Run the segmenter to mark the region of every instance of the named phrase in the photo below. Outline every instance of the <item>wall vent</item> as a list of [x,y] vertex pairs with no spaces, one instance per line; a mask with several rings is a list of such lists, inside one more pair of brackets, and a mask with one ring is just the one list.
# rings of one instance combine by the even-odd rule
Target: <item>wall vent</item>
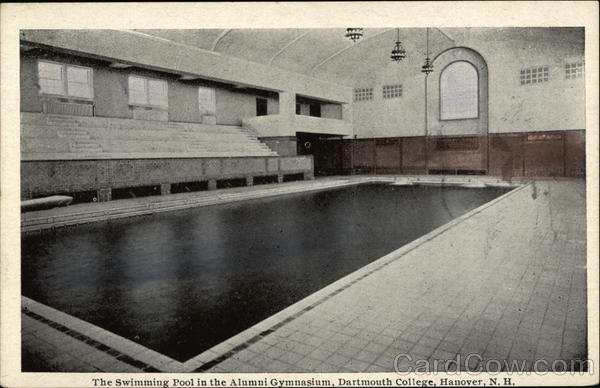
[[72,115],[79,116],[93,116],[94,112],[94,108],[92,104],[87,104],[70,102],[50,101],[43,101],[43,113],[54,114]]

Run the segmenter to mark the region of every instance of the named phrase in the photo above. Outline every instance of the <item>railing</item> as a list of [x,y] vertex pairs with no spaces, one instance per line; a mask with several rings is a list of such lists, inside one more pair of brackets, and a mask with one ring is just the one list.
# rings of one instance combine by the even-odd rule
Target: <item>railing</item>
[[259,137],[295,136],[296,132],[320,133],[333,135],[348,136],[352,135],[352,125],[344,120],[298,115],[288,117],[280,115],[269,115],[265,116],[258,116],[243,120],[243,127],[248,130],[253,132]]

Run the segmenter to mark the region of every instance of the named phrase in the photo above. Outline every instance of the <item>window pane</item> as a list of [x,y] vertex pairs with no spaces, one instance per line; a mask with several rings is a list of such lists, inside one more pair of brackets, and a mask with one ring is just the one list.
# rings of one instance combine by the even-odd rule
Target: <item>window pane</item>
[[86,98],[92,98],[92,91],[90,85],[86,84],[74,83],[69,83],[68,86],[68,94],[69,96]]
[[201,115],[215,115],[216,107],[215,90],[211,88],[199,87],[199,109]]
[[39,61],[38,64],[38,70],[39,78],[49,79],[56,80],[62,80],[62,70],[63,66],[61,64],[57,64]]
[[93,96],[91,69],[86,68],[76,67],[67,66],[67,81],[68,95],[71,96],[87,98],[92,98]]
[[129,102],[133,104],[148,104],[146,86],[146,80],[143,78],[132,76],[130,75],[128,85],[129,83]]
[[441,120],[476,118],[478,115],[478,76],[475,67],[468,62],[460,61],[449,65],[443,72],[440,79]]
[[148,80],[148,101],[150,105],[165,107],[169,106],[168,105],[168,101],[167,82],[159,80]]
[[90,69],[79,67],[77,67],[67,66],[67,80],[70,82],[84,83],[88,83],[89,79]]
[[39,81],[40,91],[43,93],[52,94],[65,95],[64,88],[64,82],[61,80],[40,79]]
[[65,93],[64,88],[63,71],[63,67],[61,64],[57,64],[40,61],[38,64],[38,80],[41,93],[64,95]]

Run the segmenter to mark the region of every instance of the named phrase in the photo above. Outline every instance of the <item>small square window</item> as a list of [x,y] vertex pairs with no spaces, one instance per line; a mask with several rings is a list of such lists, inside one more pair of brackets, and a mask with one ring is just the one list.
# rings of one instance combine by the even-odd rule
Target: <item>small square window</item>
[[382,89],[383,93],[383,97],[384,99],[397,98],[402,96],[402,85],[398,84],[399,85],[384,85]]
[[574,63],[569,63],[565,65],[565,78],[568,79],[572,79],[579,78],[584,76],[584,63],[582,62],[578,62]]
[[520,70],[520,82],[522,85],[531,84],[536,84],[547,81],[549,80],[548,66],[539,66]]
[[354,89],[354,101],[372,100],[373,98],[373,88],[358,88]]

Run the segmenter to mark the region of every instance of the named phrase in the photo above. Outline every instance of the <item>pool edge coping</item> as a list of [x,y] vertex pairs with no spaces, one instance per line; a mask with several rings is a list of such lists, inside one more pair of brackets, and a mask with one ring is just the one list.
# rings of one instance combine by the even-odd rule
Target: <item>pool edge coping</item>
[[[28,315],[24,310],[28,310],[48,320],[75,332],[91,338],[96,341],[133,359],[149,365],[162,372],[202,372],[222,362],[283,326],[359,281],[391,263],[464,221],[530,186],[531,182],[524,182],[516,185],[510,191],[462,215],[397,249],[350,273],[263,320],[195,356],[183,362],[176,360],[133,341],[69,314],[21,295],[21,313]],[[398,180],[391,178],[365,177],[361,179],[344,181],[341,186],[372,182],[392,183]]]
[[236,192],[215,192],[211,195],[193,196],[186,198],[169,199],[164,201],[150,201],[135,205],[119,207],[104,210],[100,209],[87,212],[85,211],[70,214],[35,217],[28,217],[21,213],[20,226],[21,233],[33,233],[45,230],[125,218],[149,215],[179,210],[231,203],[247,200],[266,198],[283,195],[340,188],[361,183],[348,179],[337,179],[329,182],[307,181],[312,183],[307,186],[280,186],[261,188],[244,193]]
[[[141,203],[118,207],[66,214],[29,216],[22,212],[20,218],[20,232],[29,234],[53,229],[124,218],[150,215],[172,211],[238,202],[246,200],[266,198],[283,195],[324,190],[372,182],[388,183],[402,185],[415,185],[452,186],[478,188],[494,187],[501,188],[515,188],[525,183],[518,183],[487,176],[461,176],[397,175],[366,175],[362,176],[336,176],[328,177],[326,181],[312,180],[289,186],[282,186],[278,184],[264,188],[253,187],[257,190],[246,192],[238,192],[216,191],[212,193],[194,196],[191,192],[189,197],[166,198],[162,201],[156,201],[148,200]],[[481,186],[471,186],[478,182]]]

